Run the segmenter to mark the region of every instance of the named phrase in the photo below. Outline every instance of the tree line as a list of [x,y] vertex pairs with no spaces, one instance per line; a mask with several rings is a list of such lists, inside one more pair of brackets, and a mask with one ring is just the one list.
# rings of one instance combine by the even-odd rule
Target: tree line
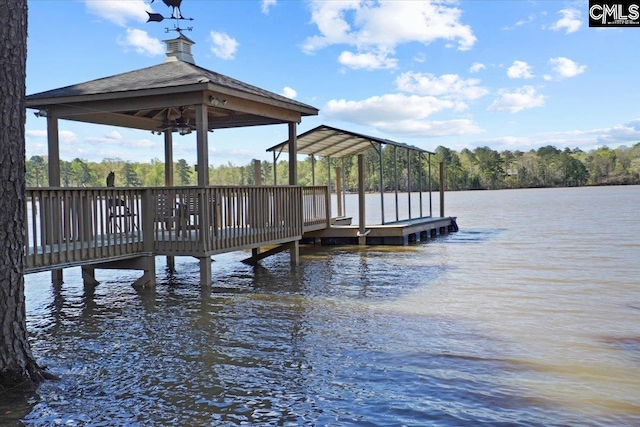
[[[488,147],[478,147],[472,150],[464,149],[458,152],[439,145],[432,156],[385,145],[381,157],[378,149],[372,148],[364,152],[365,186],[366,191],[379,191],[382,184],[385,191],[394,191],[439,189],[439,163],[444,162],[446,169],[445,177],[447,190],[466,190],[604,185],[640,184],[640,142],[630,147],[623,146],[613,149],[605,146],[586,152],[577,148],[561,150],[550,145],[526,152],[506,150],[499,152]],[[106,185],[105,178],[111,170],[116,174],[116,187],[147,187],[164,186],[164,163],[157,158],[148,163],[127,162],[117,158],[104,159],[100,162],[90,162],[77,158],[70,161],[61,160],[61,186],[66,187],[98,187]],[[298,178],[300,186],[327,185],[331,171],[332,188],[335,189],[335,168],[342,168],[345,191],[357,192],[357,155],[339,159],[316,159],[308,157],[298,163]],[[255,185],[254,161],[241,167],[231,163],[209,168],[209,176],[211,185]],[[259,185],[284,185],[288,183],[288,160],[282,160],[274,164],[263,160],[260,165],[261,174]],[[49,185],[47,175],[47,157],[33,156],[26,161],[26,182],[28,187],[45,187]],[[181,158],[174,165],[174,183],[178,186],[196,185],[197,178],[194,167]],[[379,175],[382,167],[382,181]]]

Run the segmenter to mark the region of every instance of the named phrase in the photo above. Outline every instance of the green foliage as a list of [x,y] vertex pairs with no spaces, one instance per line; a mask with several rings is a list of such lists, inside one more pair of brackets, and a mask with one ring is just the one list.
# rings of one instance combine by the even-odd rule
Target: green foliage
[[[382,151],[383,186],[385,191],[405,191],[429,190],[429,170],[431,170],[431,189],[437,192],[439,181],[439,162],[445,162],[446,186],[448,190],[492,189],[597,185],[640,184],[640,142],[630,147],[623,146],[613,149],[604,146],[586,153],[577,148],[560,150],[550,145],[526,152],[508,151],[498,152],[487,147],[478,147],[473,150],[465,149],[458,152],[442,146],[437,147],[434,155],[407,154],[407,149],[385,146]],[[77,158],[70,162],[61,160],[61,185],[67,187],[105,186],[106,175],[113,170],[116,176],[116,186],[164,186],[164,164],[157,158],[148,163],[126,162],[120,159],[104,159],[101,163],[88,162]],[[242,167],[229,163],[208,169],[211,185],[253,185],[255,178],[253,161]],[[315,158],[315,168],[310,156],[298,163],[298,180],[301,185],[328,185],[329,158]],[[335,167],[342,168],[345,191],[357,192],[357,154],[341,159],[330,159],[332,190],[335,191]],[[372,147],[363,152],[365,168],[365,190],[380,191],[380,154],[377,148]],[[47,157],[33,155],[26,163],[27,187],[48,186]],[[197,179],[193,166],[181,158],[174,166],[174,182],[179,186],[196,185]],[[261,164],[261,185],[274,185],[274,164],[264,160]],[[275,165],[278,185],[288,185],[288,160],[281,160]]]

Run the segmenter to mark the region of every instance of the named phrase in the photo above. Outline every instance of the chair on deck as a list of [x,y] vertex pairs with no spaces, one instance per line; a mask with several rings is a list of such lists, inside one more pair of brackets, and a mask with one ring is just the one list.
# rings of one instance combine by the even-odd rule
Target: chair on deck
[[158,192],[156,200],[156,218],[155,222],[159,225],[162,230],[170,231],[175,229],[177,234],[180,235],[182,231],[186,229],[186,221],[180,209],[180,204],[175,201],[175,197],[171,194],[164,192]]
[[111,198],[107,200],[107,210],[109,222],[109,225],[113,224],[113,228],[114,232],[116,229],[120,232],[128,232],[138,228],[133,220],[134,215],[124,199],[116,198]]

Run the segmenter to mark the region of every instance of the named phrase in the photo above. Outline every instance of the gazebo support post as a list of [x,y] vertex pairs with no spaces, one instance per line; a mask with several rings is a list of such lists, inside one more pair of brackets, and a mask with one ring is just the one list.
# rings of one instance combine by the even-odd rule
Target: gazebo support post
[[212,273],[211,262],[212,262],[210,257],[200,257],[199,260],[200,280],[200,284],[203,289],[210,288],[212,281]]
[[311,163],[312,181],[312,186],[314,186],[316,185],[315,176],[315,157],[312,153],[311,158]]
[[[208,136],[208,115],[207,106],[203,104],[196,104],[195,108],[197,143],[197,155],[198,167],[197,174],[199,187],[206,187],[209,185]],[[200,282],[202,287],[211,287],[211,257],[199,257]],[[201,202],[198,207],[200,218],[205,218],[204,211],[206,208]],[[208,230],[203,227],[203,237],[206,241]]]
[[[58,120],[56,117],[48,116],[47,119],[48,156],[48,173],[49,187],[60,187],[60,165],[59,142],[59,133]],[[57,285],[61,285],[63,282],[63,269],[56,269],[51,271],[51,276],[52,284]],[[54,223],[58,223],[62,219],[59,218],[60,212],[56,211],[50,213],[50,215],[54,215]],[[58,236],[52,236],[55,239],[60,237]]]
[[[289,155],[289,185],[298,185],[297,162],[297,123],[293,122],[289,122],[289,139],[288,143],[289,145],[288,149]],[[299,264],[299,241],[295,240],[292,244],[290,251],[290,259],[291,265],[296,266]]]
[[[174,174],[173,155],[172,132],[171,130],[164,130],[164,142],[165,162],[165,166],[164,170],[165,174],[165,187],[174,187]],[[166,261],[167,269],[171,272],[175,272],[175,256],[167,256]]]
[[[261,167],[261,161],[257,159],[254,159],[254,186],[258,187],[262,185],[261,178],[262,174]],[[252,206],[248,209],[255,209],[256,211],[254,214],[255,218],[259,218],[263,215],[261,211],[266,204],[261,201]],[[252,257],[255,257],[260,254],[261,247],[252,248]],[[264,225],[263,221],[259,219],[257,220],[260,224]],[[262,196],[257,196],[260,198]]]
[[199,187],[205,187],[209,185],[208,136],[208,117],[207,106],[202,104],[195,105],[197,144],[197,153],[198,169],[197,174]]
[[289,185],[297,185],[298,181],[297,170],[297,124],[294,122],[289,122],[288,126],[289,128],[289,138],[288,142],[289,146],[288,148],[289,156]]

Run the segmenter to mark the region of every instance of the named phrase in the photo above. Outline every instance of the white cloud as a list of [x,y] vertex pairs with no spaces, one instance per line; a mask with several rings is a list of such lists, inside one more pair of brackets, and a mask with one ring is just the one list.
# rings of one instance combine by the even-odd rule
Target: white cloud
[[[106,134],[102,137],[86,137],[84,141],[91,142],[96,142],[110,144],[120,144],[122,141],[122,136],[117,130],[112,130]],[[130,141],[127,141],[128,146]]]
[[108,20],[120,26],[125,26],[129,20],[140,22],[146,22],[148,18],[147,11],[150,7],[142,0],[84,0],[89,12],[100,17]]
[[512,30],[517,27],[533,22],[536,18],[537,17],[533,14],[532,14],[527,17],[527,19],[522,19],[516,22],[513,26],[508,26],[501,29],[505,30]]
[[73,144],[79,142],[79,140],[77,136],[74,132],[62,130],[63,131],[59,131],[59,141],[62,143],[66,143]]
[[376,126],[377,129],[386,133],[411,137],[441,137],[455,135],[461,135],[476,134],[484,132],[482,128],[472,121],[467,119],[454,119],[456,120],[438,121],[421,121],[411,120],[382,123]]
[[413,59],[416,62],[420,63],[424,63],[426,60],[426,55],[422,52],[420,52],[414,56]]
[[422,74],[423,73],[406,72],[397,77],[396,84],[399,90],[406,92],[424,96],[435,96],[447,99],[459,101],[455,108],[459,110],[468,108],[465,101],[472,101],[482,97],[488,94],[489,90],[480,86],[480,79],[464,79],[456,74],[445,74],[438,77],[428,73]]
[[[59,141],[62,143],[77,143],[79,140],[76,134],[72,131],[60,130],[59,133]],[[26,130],[24,135],[28,138],[39,139],[47,139],[47,130]]]
[[623,124],[608,128],[597,130],[598,134],[597,141],[599,144],[610,145],[618,145],[626,143],[635,143],[640,141],[640,117]]
[[234,39],[225,33],[211,31],[210,34],[211,47],[211,51],[218,57],[222,59],[233,59],[237,50],[239,43]]
[[118,141],[122,140],[122,136],[121,135],[118,131],[114,130],[112,130],[105,135],[105,137],[109,139]]
[[499,91],[500,97],[495,100],[488,109],[488,111],[507,111],[512,113],[516,113],[523,110],[543,106],[545,99],[545,95],[537,94],[535,88],[531,86],[525,86],[518,89],[514,92],[508,92],[504,90]]
[[483,130],[470,120],[466,119],[443,121],[429,121],[425,120],[428,116],[444,110],[456,108],[457,103],[451,100],[442,99],[432,96],[425,96],[398,94],[387,94],[380,96],[374,96],[361,101],[339,100],[330,100],[322,110],[327,117],[375,128],[379,131],[387,133],[414,136],[438,136],[468,134],[481,132]]
[[376,52],[378,53],[354,53],[346,51],[341,53],[338,59],[339,63],[353,69],[365,69],[369,70],[380,69],[392,69],[397,67],[397,59],[393,58],[389,58],[385,53]]
[[148,33],[145,31],[137,29],[126,29],[126,38],[117,40],[119,44],[126,47],[133,47],[137,53],[143,54],[149,56],[163,55],[165,51],[164,46],[160,40],[150,37]]
[[531,71],[532,70],[530,65],[523,61],[515,60],[512,66],[508,67],[507,73],[508,77],[513,79],[520,78],[528,79],[534,77]]
[[553,69],[557,74],[558,76],[566,78],[574,77],[582,73],[586,70],[586,65],[581,65],[565,57],[559,57],[555,58],[550,58],[549,63],[553,65]]
[[358,123],[372,123],[396,120],[419,119],[424,118],[443,109],[450,109],[455,107],[455,102],[448,100],[444,100],[431,96],[424,96],[397,94],[387,94],[380,96],[375,96],[361,101],[335,100],[329,101],[322,111],[328,116]]
[[25,130],[25,136],[28,138],[47,138],[47,131],[45,130]]
[[543,146],[550,145],[560,148],[570,147],[569,148],[579,147],[584,150],[589,150],[606,145],[612,147],[623,145],[630,145],[640,140],[640,117],[623,124],[607,128],[553,132],[545,132],[532,135],[515,137],[509,136],[479,140],[473,144],[481,147],[487,145],[499,151],[510,149],[525,150],[538,148]]
[[563,15],[563,17],[552,25],[549,29],[557,31],[566,30],[565,33],[567,34],[572,33],[578,31],[582,24],[581,16],[581,12],[576,9],[564,9],[557,12]]
[[478,62],[474,62],[476,63],[473,63],[469,70],[470,73],[476,73],[487,67],[483,64]]
[[549,81],[553,80],[553,77],[551,75],[547,74],[543,75],[543,77],[544,81]]
[[[343,64],[348,66],[352,64],[366,69],[376,65],[382,68],[390,68],[390,60],[388,56],[394,54],[397,45],[407,43],[418,42],[426,45],[434,41],[441,39],[451,42],[457,42],[458,50],[469,50],[477,40],[470,27],[460,22],[462,12],[448,3],[429,1],[381,1],[373,2],[365,0],[335,1],[314,0],[311,4],[312,14],[312,22],[316,24],[320,34],[306,39],[302,47],[304,52],[310,53],[331,45],[344,44],[356,47],[358,52],[345,57],[341,54]],[[367,63],[367,68],[362,66],[363,61]]]
[[282,95],[288,98],[293,99],[297,96],[297,92],[293,89],[287,86],[288,87],[284,87],[283,90]]
[[269,14],[270,8],[276,4],[276,0],[262,0],[261,10],[263,14]]

